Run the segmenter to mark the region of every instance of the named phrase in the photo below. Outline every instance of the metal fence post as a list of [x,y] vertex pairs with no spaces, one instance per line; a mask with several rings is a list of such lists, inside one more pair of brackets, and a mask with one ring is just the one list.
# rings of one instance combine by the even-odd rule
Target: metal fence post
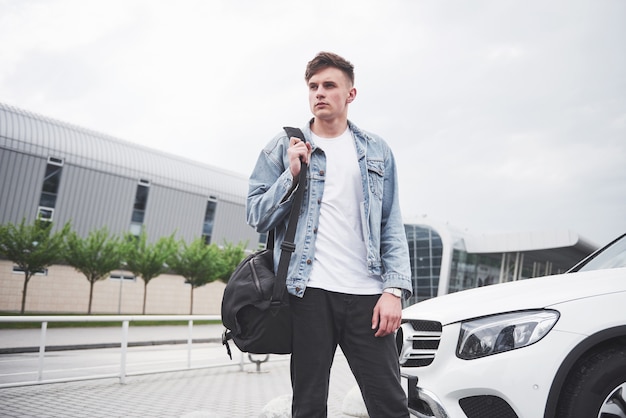
[[46,336],[47,326],[48,322],[43,321],[41,325],[40,345],[39,349],[38,370],[38,375],[37,382],[42,381],[43,377],[44,355],[45,354]]
[[120,376],[120,383],[125,385],[126,379],[126,357],[127,353],[128,337],[129,321],[125,320],[122,324],[122,330],[121,353]]
[[188,330],[187,351],[187,368],[190,369],[191,367],[191,356],[193,340],[192,336],[193,332],[193,320],[189,320],[188,323]]

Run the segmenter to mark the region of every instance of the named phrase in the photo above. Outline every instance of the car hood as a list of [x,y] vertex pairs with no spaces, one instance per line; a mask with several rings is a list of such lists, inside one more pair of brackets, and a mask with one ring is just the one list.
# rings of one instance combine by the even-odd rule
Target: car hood
[[468,319],[500,313],[521,310],[546,308],[567,301],[610,293],[623,292],[626,304],[626,268],[619,268],[541,277],[471,289],[430,299],[410,306],[403,310],[403,319],[436,320],[444,325]]

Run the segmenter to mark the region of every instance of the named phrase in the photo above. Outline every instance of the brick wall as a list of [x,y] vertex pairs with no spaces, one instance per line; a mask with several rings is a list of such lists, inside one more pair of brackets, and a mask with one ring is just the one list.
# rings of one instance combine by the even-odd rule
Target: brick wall
[[[86,314],[88,309],[89,291],[89,283],[85,276],[68,266],[55,265],[49,268],[47,275],[35,275],[29,282],[25,309],[25,313],[61,313]],[[142,314],[144,283],[142,279],[128,280],[114,280],[108,278],[95,283],[92,306],[92,314]],[[190,297],[191,287],[185,283],[181,276],[164,274],[151,280],[148,286],[146,305],[146,314],[190,314]],[[22,273],[14,273],[12,263],[3,259],[0,263],[0,312],[20,312],[24,277]],[[221,282],[214,282],[194,290],[194,314],[220,314],[222,296],[225,284]]]

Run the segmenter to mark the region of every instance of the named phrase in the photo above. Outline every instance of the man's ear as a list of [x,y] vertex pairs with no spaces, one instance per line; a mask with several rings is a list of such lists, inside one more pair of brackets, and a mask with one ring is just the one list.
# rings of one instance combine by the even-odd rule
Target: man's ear
[[349,95],[347,99],[347,103],[351,103],[356,97],[357,92],[356,88],[351,88],[349,92]]

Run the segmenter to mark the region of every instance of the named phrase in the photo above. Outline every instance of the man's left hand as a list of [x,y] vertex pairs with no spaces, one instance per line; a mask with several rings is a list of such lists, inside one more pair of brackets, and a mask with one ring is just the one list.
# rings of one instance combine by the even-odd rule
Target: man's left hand
[[383,337],[393,333],[400,327],[402,316],[402,303],[400,298],[389,293],[383,293],[380,297],[374,308],[372,320],[372,329],[376,330],[375,337]]

